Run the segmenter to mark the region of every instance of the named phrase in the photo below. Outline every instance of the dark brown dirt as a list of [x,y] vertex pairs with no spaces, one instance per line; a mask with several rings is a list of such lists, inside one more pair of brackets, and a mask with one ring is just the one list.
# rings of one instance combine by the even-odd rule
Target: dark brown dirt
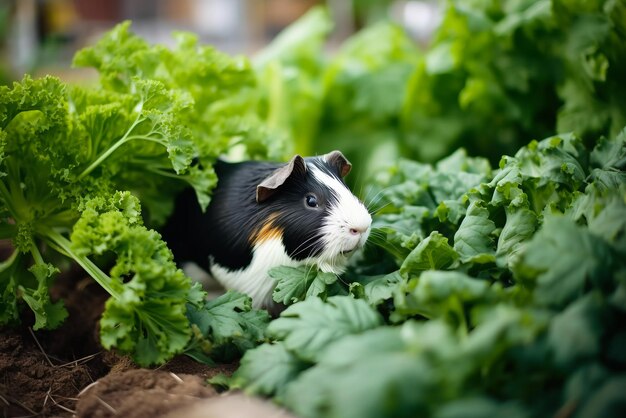
[[79,390],[92,382],[91,371],[87,365],[80,362],[66,364],[50,365],[49,360],[36,345],[31,335],[22,335],[15,331],[3,330],[0,336],[0,410],[5,417],[24,416],[39,414],[46,416],[59,415],[68,415],[73,408],[76,396]]
[[28,310],[24,310],[23,324],[15,329],[5,328],[0,331],[0,415],[5,417],[37,415],[46,416],[71,416],[76,400],[76,396],[80,390],[108,372],[110,367],[104,360],[103,351],[97,340],[96,325],[103,308],[107,296],[98,285],[89,279],[83,279],[83,274],[78,270],[72,270],[58,277],[55,286],[51,289],[52,299],[64,299],[69,316],[61,327],[53,331],[32,331],[31,326],[35,322]]
[[176,357],[158,369],[178,374],[192,374],[201,377],[205,380],[209,379],[221,373],[229,376],[238,368],[238,363],[228,364],[218,364],[211,366],[199,363],[189,357],[184,355],[181,355]]
[[220,373],[231,374],[237,365],[207,366],[181,355],[156,370],[138,369],[129,358],[103,350],[98,341],[98,323],[108,295],[79,269],[74,269],[58,277],[51,291],[53,299],[63,299],[69,315],[63,326],[53,331],[31,331],[34,319],[24,310],[26,316],[19,328],[0,328],[0,417],[21,417],[30,416],[53,417],[99,417],[118,416],[142,418],[157,417],[201,399],[214,396],[216,391],[206,384],[206,379]]

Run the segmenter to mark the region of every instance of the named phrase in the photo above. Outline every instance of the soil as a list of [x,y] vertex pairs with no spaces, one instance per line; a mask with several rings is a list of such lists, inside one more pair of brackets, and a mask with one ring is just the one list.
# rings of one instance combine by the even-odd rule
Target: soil
[[51,291],[53,299],[63,299],[69,315],[63,326],[53,331],[32,331],[33,317],[27,317],[18,328],[0,328],[0,417],[21,417],[30,416],[53,417],[99,417],[120,416],[137,418],[162,416],[192,404],[202,399],[215,397],[217,393],[205,380],[219,373],[231,374],[237,365],[205,366],[183,355],[156,369],[140,369],[127,357],[103,350],[98,341],[98,323],[108,296],[93,280],[84,277],[84,273],[76,269],[60,275]]

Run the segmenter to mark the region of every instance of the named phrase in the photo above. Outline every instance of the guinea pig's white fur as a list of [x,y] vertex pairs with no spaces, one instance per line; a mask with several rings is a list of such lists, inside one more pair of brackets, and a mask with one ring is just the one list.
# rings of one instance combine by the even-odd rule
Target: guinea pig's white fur
[[372,220],[370,214],[364,206],[351,192],[345,185],[335,178],[323,172],[316,167],[311,167],[312,174],[319,182],[327,186],[337,199],[337,205],[331,205],[330,214],[325,220],[322,229],[323,233],[324,249],[318,258],[318,267],[325,272],[332,272],[338,274],[343,272],[347,259],[344,255],[364,245],[368,237]]
[[364,245],[369,235],[372,219],[367,209],[342,182],[319,169],[312,162],[307,162],[307,168],[316,180],[327,187],[336,198],[336,204],[331,204],[329,213],[322,226],[322,238],[325,247],[319,255],[301,260],[294,260],[288,256],[280,235],[255,242],[252,259],[249,265],[242,269],[233,271],[223,267],[212,260],[210,269],[212,276],[228,289],[234,289],[248,294],[252,299],[254,308],[270,307],[274,305],[272,295],[276,282],[267,274],[271,268],[282,266],[297,267],[303,265],[316,264],[321,271],[338,274],[344,271],[350,255],[357,249]]

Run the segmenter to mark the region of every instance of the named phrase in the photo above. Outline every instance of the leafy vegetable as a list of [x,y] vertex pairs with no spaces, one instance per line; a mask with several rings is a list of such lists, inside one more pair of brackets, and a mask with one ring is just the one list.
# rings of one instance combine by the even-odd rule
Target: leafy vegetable
[[234,374],[229,383],[230,388],[241,388],[244,384],[248,392],[266,395],[280,395],[284,390],[288,382],[292,380],[303,370],[308,366],[308,363],[298,358],[292,353],[282,344],[268,344],[266,343],[253,350],[249,351],[249,354],[242,358],[240,367]]
[[[573,133],[531,142],[511,157],[505,155],[496,171],[460,151],[434,166],[404,160],[377,176],[369,193],[377,194],[381,209],[374,220],[373,242],[387,251],[369,248],[348,275],[350,296],[329,296],[324,300],[312,294],[292,305],[267,327],[272,344],[248,351],[232,382],[234,387],[274,397],[302,417],[486,416],[492,413],[506,413],[515,416],[550,416],[562,410],[589,413],[590,409],[623,413],[619,392],[626,359],[617,346],[626,334],[623,326],[624,308],[626,183],[591,174],[601,169],[612,178],[621,180],[626,137],[626,130],[613,139],[600,139],[591,150]],[[265,355],[280,358],[287,362],[272,375],[271,384],[258,386]],[[367,303],[384,319],[365,323],[360,315],[337,314],[341,312],[362,312]],[[305,272],[280,270],[280,281],[300,279]]]
[[[35,314],[35,328],[52,328],[67,316],[61,302],[50,300],[48,289],[67,259],[77,263],[111,295],[101,322],[101,343],[131,353],[140,365],[158,364],[182,351],[200,361],[233,360],[245,352],[233,377],[218,382],[255,394],[270,396],[302,417],[328,417],[619,416],[624,415],[626,316],[626,125],[623,85],[626,66],[626,3],[622,0],[588,2],[556,0],[502,2],[450,0],[432,45],[420,52],[399,26],[383,21],[356,34],[331,58],[322,51],[332,23],[325,9],[315,8],[254,59],[253,65],[200,45],[191,34],[177,34],[175,47],[151,46],[130,32],[128,23],[117,26],[98,43],[76,54],[75,65],[96,67],[101,78],[94,87],[69,86],[52,77],[34,80],[27,76],[12,87],[0,87],[0,238],[10,239],[15,250],[0,266],[0,324],[15,323],[26,304]],[[191,186],[204,207],[217,180],[211,165],[220,154],[243,158],[280,158],[292,148],[304,154],[322,153],[338,146],[372,178],[356,175],[375,214],[370,243],[341,279],[310,266],[276,268],[269,273],[277,282],[273,300],[289,306],[276,320],[252,309],[249,297],[231,291],[212,302],[175,267],[170,251],[154,229],[170,214],[174,193]],[[399,155],[422,160],[401,159],[387,167]],[[502,156],[496,168],[488,162]],[[554,132],[568,132],[535,141]]]
[[298,353],[302,359],[313,360],[318,352],[330,342],[341,336],[359,332],[376,327],[380,323],[380,319],[375,311],[362,301],[353,301],[344,297],[331,297],[326,304],[316,297],[299,304],[295,304],[282,313],[280,318],[272,322],[267,330],[269,336],[284,340],[287,348]]
[[[557,218],[549,218],[539,232],[533,236],[515,269],[516,275],[523,279],[527,276],[536,278],[535,296],[538,303],[561,307],[581,296],[589,286],[602,287],[605,283],[610,286],[613,263],[611,251],[611,246],[602,239],[579,227],[569,220]],[[563,281],[562,277],[567,277],[568,281]]]
[[626,122],[618,86],[623,83],[624,49],[623,12],[626,6],[623,2],[600,1],[589,4],[567,0],[546,0],[496,4],[488,1],[474,2],[469,5],[459,1],[448,1],[443,21],[424,59],[414,72],[407,92],[403,118],[407,144],[415,150],[421,158],[430,159],[444,156],[448,150],[460,145],[468,147],[471,153],[496,158],[503,153],[511,153],[529,138],[543,137],[554,131],[563,132],[573,131],[591,141],[603,134],[615,136]]
[[360,171],[347,179],[359,189],[369,173],[379,171],[384,163],[402,156],[433,163],[463,147],[472,155],[480,155],[495,163],[504,154],[513,154],[531,138],[543,138],[555,132],[573,132],[590,144],[602,135],[613,137],[626,125],[624,85],[626,81],[626,28],[624,22],[626,3],[622,0],[602,0],[589,3],[572,0],[524,0],[509,2],[446,0],[443,4],[443,19],[430,44],[419,49],[401,27],[384,19],[361,30],[341,45],[336,53],[328,54],[323,46],[333,21],[317,8],[289,28],[258,57],[257,73],[264,96],[263,116],[295,143],[295,150],[307,155],[320,154],[339,147]]
[[256,346],[265,341],[265,330],[270,318],[266,310],[252,310],[250,297],[233,291],[229,291],[212,301],[206,301],[196,306],[188,305],[188,316],[194,328],[194,337],[189,347],[185,350],[186,354],[201,362],[212,363],[214,358],[227,361],[251,348]]
[[[200,320],[202,338],[221,344],[231,340],[241,351],[260,341],[268,317],[248,310],[232,322],[214,322],[208,330],[203,314],[213,318],[224,314],[219,304],[205,305],[204,296],[174,264],[172,255],[158,233],[143,224],[158,225],[171,213],[174,195],[184,187],[193,186],[201,204],[206,207],[217,179],[211,166],[217,157],[238,144],[252,156],[267,156],[270,135],[256,114],[257,99],[247,91],[254,85],[255,76],[245,59],[229,57],[211,48],[198,46],[193,35],[177,34],[177,44],[172,50],[160,45],[152,46],[130,32],[128,22],[115,27],[95,45],[76,54],[75,65],[94,66],[100,73],[100,82],[92,87],[68,86],[52,76],[34,80],[28,76],[11,87],[0,86],[0,239],[10,239],[15,251],[0,267],[1,300],[0,325],[17,322],[24,303],[35,313],[34,329],[58,327],[67,314],[60,301],[50,301],[49,287],[65,263],[59,254],[77,263],[110,294],[100,327],[102,346],[129,352],[140,365],[160,364],[185,349],[192,335],[187,309],[205,310],[192,318]],[[246,297],[240,295],[239,305],[246,305]]]
[[[49,232],[62,251],[66,250],[69,255],[89,263],[87,256],[100,255],[106,250],[115,254],[116,261],[110,272],[110,277],[105,276],[96,266],[85,268],[89,272],[92,268],[97,274],[95,278],[112,296],[107,302],[101,321],[101,342],[106,349],[117,347],[123,351],[136,353],[135,360],[141,364],[164,363],[170,353],[180,352],[186,345],[190,335],[185,305],[191,293],[189,280],[174,264],[171,253],[155,231],[148,230],[141,225],[140,210],[137,199],[127,192],[114,194],[110,200],[95,198],[88,202],[74,228],[70,242],[55,232]],[[199,304],[203,294],[196,294],[201,298],[188,301],[195,304]]]
[[[324,91],[320,75],[323,70],[325,62],[322,52],[326,38],[333,26],[328,11],[321,7],[314,7],[297,22],[278,35],[272,43],[261,51],[253,60],[258,80],[258,87],[261,97],[259,109],[268,126],[278,133],[281,139],[280,143],[283,147],[304,155],[310,155],[319,119],[323,108],[322,101]],[[292,149],[295,144],[296,150]]]
[[273,295],[274,301],[288,305],[304,299],[311,296],[325,297],[329,290],[333,290],[332,285],[336,283],[338,278],[336,274],[319,271],[316,266],[304,266],[296,268],[292,267],[282,266],[274,268],[269,271],[269,276],[277,280]]

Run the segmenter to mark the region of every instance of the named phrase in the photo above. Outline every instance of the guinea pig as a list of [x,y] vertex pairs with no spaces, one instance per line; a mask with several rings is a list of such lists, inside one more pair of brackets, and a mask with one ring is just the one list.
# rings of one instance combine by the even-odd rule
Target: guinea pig
[[213,192],[211,202],[203,214],[192,190],[185,191],[176,201],[174,212],[162,232],[163,237],[172,251],[177,262],[191,261],[209,272],[222,286],[248,294],[252,299],[254,308],[274,309],[272,294],[276,283],[267,272],[274,267],[316,264],[321,271],[339,274],[344,271],[350,255],[365,244],[369,234],[372,219],[366,207],[349,190],[343,179],[351,171],[351,165],[341,152],[334,151],[322,156],[304,158],[296,154],[287,164],[253,161],[229,163],[220,160],[214,165],[219,181]]

